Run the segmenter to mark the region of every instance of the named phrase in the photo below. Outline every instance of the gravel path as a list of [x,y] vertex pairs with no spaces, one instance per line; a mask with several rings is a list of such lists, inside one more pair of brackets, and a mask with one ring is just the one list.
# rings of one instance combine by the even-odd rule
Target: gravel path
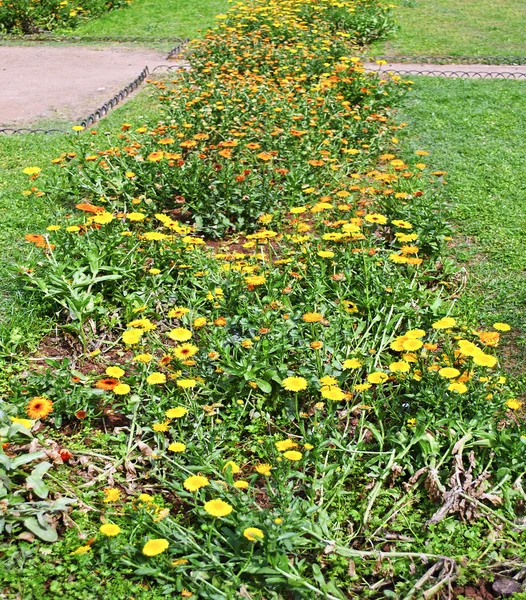
[[[99,49],[78,46],[54,46],[33,45],[29,46],[0,46],[0,126],[26,126],[42,119],[77,121],[91,113],[138,76],[146,65],[151,70],[158,65],[167,63],[165,55],[154,50],[119,47]],[[526,78],[526,65],[443,64],[437,65],[422,63],[390,63],[380,66],[374,63],[365,63],[365,69],[382,72],[394,71],[402,75],[439,75],[451,77],[479,77]]]
[[89,114],[137,77],[146,65],[151,69],[166,60],[165,54],[147,49],[110,48],[98,49],[75,46],[68,47],[62,46],[0,46],[0,125],[25,125],[38,119],[64,119],[75,121]]

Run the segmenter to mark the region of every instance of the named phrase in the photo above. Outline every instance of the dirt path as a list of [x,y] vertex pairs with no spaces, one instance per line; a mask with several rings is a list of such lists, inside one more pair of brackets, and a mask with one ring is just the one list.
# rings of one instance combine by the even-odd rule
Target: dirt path
[[480,78],[495,78],[526,79],[526,65],[498,65],[476,64],[438,64],[416,63],[388,63],[381,66],[375,63],[364,63],[365,68],[368,70],[384,72],[391,71],[405,75],[429,75],[453,77]]
[[147,49],[110,48],[98,49],[75,46],[23,46],[0,46],[0,126],[24,125],[39,119],[56,119],[77,120],[89,114],[137,77],[146,65],[151,69],[161,63],[166,63],[165,54]]

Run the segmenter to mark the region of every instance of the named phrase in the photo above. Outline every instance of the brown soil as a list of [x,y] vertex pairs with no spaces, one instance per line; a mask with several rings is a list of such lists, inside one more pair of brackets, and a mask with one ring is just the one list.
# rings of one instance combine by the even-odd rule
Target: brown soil
[[77,121],[94,111],[137,77],[147,65],[151,70],[156,66],[167,61],[164,53],[146,49],[112,48],[99,49],[76,46],[69,47],[63,46],[52,47],[31,45],[22,47],[10,46],[0,46],[0,126],[22,126],[39,119],[60,119]]

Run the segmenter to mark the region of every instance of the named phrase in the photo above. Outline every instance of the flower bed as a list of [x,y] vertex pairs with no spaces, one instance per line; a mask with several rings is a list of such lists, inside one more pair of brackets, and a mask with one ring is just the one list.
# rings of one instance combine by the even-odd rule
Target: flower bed
[[0,5],[0,33],[30,34],[53,30],[57,28],[73,28],[82,22],[101,15],[111,10],[120,9],[128,5],[131,0],[83,0],[77,3],[70,0],[4,0]]
[[73,370],[70,361],[48,361],[51,368],[12,386],[18,419],[30,398],[29,416],[72,427],[117,414],[129,429],[124,461],[134,454],[140,474],[132,492],[123,484],[105,490],[103,524],[94,543],[71,550],[83,560],[114,560],[166,585],[166,591],[205,598],[262,597],[375,597],[385,580],[391,594],[406,594],[429,567],[420,557],[450,566],[458,576],[466,538],[477,553],[496,524],[505,531],[496,546],[502,557],[514,557],[514,548],[503,541],[524,535],[513,526],[521,510],[521,429],[511,415],[521,406],[499,368],[496,348],[509,326],[496,322],[489,331],[474,330],[462,316],[451,316],[455,278],[443,254],[447,231],[432,213],[433,187],[445,174],[428,170],[422,150],[409,160],[400,159],[392,108],[409,83],[365,73],[354,51],[356,43],[379,35],[386,11],[375,3],[292,0],[277,3],[260,0],[238,4],[204,40],[193,44],[191,70],[156,82],[165,119],[140,129],[124,123],[119,147],[106,148],[97,135],[79,134],[75,150],[57,157],[50,173],[28,168],[33,194],[42,186],[72,210],[41,234],[27,234],[33,248],[22,277],[50,303],[62,328],[77,337],[83,353],[96,366],[88,373]]

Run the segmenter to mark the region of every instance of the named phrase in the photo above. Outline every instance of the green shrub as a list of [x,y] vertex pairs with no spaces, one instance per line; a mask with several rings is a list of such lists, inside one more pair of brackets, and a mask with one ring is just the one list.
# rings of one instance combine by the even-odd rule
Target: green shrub
[[110,10],[122,8],[128,5],[131,0],[81,0],[77,3],[73,0],[4,0],[0,5],[0,33],[16,33],[29,34],[61,28],[73,28],[82,22],[98,16]]

